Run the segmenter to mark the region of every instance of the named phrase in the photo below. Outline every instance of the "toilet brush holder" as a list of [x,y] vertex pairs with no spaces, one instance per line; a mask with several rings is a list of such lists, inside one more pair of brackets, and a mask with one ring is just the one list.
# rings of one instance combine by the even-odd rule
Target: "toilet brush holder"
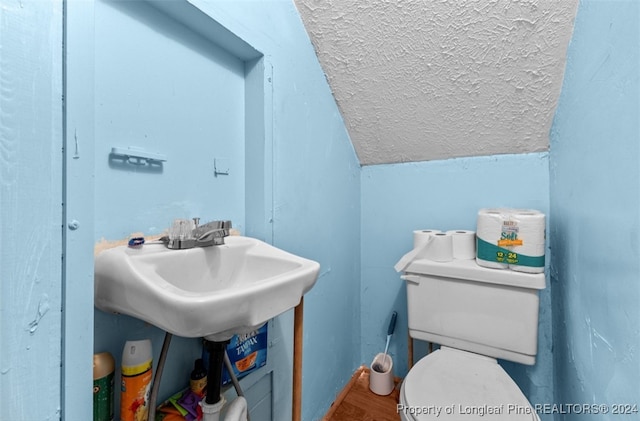
[[393,390],[395,386],[393,372],[393,361],[390,355],[381,353],[378,353],[371,363],[370,372],[369,387],[372,392],[378,395],[389,395]]

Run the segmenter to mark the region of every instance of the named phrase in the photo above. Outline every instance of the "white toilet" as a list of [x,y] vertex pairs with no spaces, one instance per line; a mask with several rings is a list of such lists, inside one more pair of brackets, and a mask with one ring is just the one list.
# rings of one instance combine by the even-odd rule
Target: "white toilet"
[[491,421],[497,420],[532,421],[540,420],[533,408],[516,384],[497,362],[496,357],[533,366],[537,350],[539,291],[545,288],[545,274],[530,274],[506,270],[490,269],[478,266],[474,260],[459,260],[443,263],[417,259],[405,269],[402,277],[407,283],[409,333],[411,337],[441,345],[440,349],[421,359],[408,373],[402,384],[398,408],[402,421],[438,420]]

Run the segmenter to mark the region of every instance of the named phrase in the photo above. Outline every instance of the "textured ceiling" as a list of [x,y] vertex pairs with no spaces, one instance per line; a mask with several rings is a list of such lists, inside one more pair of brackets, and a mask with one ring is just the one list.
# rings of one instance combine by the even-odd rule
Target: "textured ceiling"
[[578,0],[456,0],[369,0],[365,2],[350,2],[342,0],[295,0],[296,4],[344,119],[350,136],[362,165],[442,159],[456,157],[544,151],[548,149],[548,136],[563,78],[566,50],[572,31]]

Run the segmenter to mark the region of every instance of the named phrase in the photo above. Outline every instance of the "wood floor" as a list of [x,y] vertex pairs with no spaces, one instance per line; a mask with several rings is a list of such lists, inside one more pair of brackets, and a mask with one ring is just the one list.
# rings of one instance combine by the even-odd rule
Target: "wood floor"
[[345,387],[332,405],[322,421],[399,421],[400,417],[397,411],[397,404],[399,400],[400,379],[396,377],[395,381],[396,387],[389,396],[380,396],[370,391],[369,386],[369,369],[365,366],[361,366],[354,374],[349,382]]

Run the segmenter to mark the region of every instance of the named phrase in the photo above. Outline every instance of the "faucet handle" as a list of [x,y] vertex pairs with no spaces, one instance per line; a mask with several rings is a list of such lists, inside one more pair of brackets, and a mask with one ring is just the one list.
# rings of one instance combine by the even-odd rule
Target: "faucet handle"
[[168,235],[170,239],[179,239],[181,240],[186,239],[193,238],[192,234],[193,228],[193,221],[186,219],[175,219],[169,231]]
[[200,220],[200,218],[198,217],[193,217],[192,219],[194,223],[194,228],[198,228]]

